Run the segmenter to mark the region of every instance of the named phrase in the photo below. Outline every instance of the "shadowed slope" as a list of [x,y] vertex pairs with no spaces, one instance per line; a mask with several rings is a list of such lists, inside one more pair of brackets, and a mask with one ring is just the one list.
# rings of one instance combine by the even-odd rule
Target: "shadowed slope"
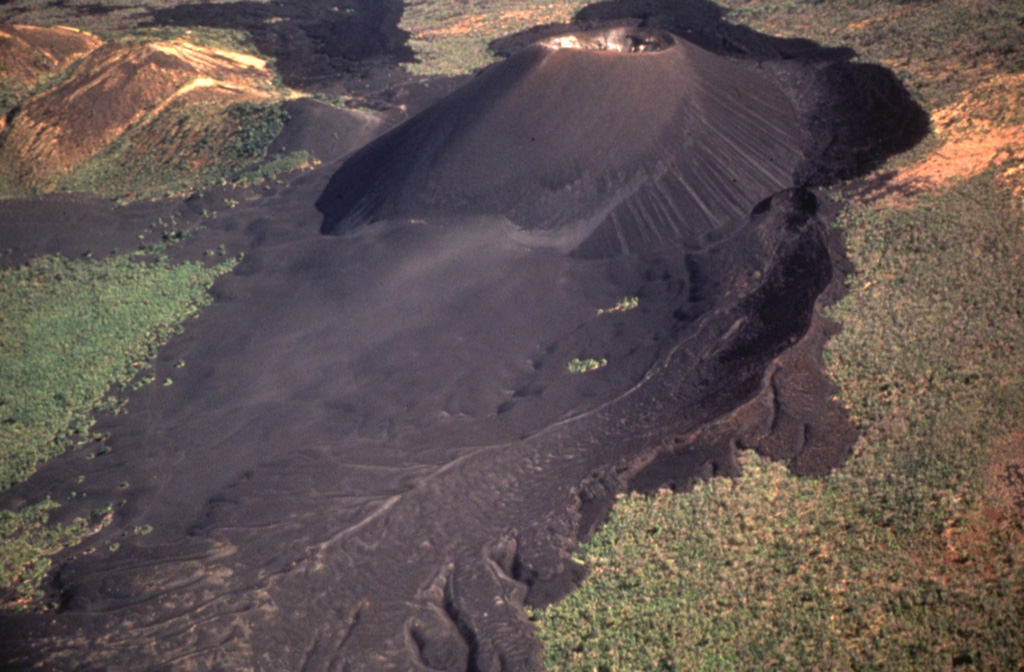
[[348,88],[361,93],[367,78],[382,77],[390,80],[395,74],[391,66],[413,57],[412,51],[404,44],[407,35],[397,27],[403,5],[402,0],[306,0],[300,3],[279,1],[273,2],[242,0],[236,2],[201,2],[177,4],[150,10],[148,26],[203,26],[246,30],[260,52],[273,58],[283,81],[290,87],[315,87],[340,81]]
[[[523,230],[521,241],[594,257],[656,249],[678,241],[693,242],[744,217],[758,201],[790,184],[800,158],[796,113],[782,91],[752,65],[717,56],[666,33],[638,30],[588,33],[536,45],[491,68],[458,92],[361,150],[344,164],[317,205],[325,214],[324,233],[340,233],[366,222],[441,214],[503,214]],[[607,48],[609,39],[657,47],[634,51]]]

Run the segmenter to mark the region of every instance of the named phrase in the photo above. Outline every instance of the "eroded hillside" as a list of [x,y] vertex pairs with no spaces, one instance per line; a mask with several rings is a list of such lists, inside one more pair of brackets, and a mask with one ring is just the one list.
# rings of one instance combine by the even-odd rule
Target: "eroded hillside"
[[[49,72],[67,67],[78,58],[96,49],[102,42],[99,38],[74,28],[66,27],[47,28],[24,25],[0,25],[0,63],[3,67],[4,101],[17,95],[20,88],[22,95],[35,87],[40,77]],[[3,106],[2,111],[6,114],[7,108]]]
[[93,35],[68,28],[0,27],[0,61],[5,77],[2,86],[7,95],[7,112],[0,136],[0,194],[13,195],[61,190],[90,191],[116,196],[142,196],[222,180],[260,157],[283,123],[283,114],[273,105],[288,95],[265,60],[255,56],[194,44],[183,38],[139,44],[104,42]]

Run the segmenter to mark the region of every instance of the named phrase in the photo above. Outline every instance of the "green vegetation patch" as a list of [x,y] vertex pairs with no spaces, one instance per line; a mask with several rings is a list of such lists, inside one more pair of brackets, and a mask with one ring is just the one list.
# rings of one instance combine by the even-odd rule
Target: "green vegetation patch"
[[41,503],[27,507],[16,513],[0,509],[0,591],[6,592],[11,601],[25,601],[29,598],[42,596],[38,588],[51,567],[50,555],[77,543],[90,532],[89,522],[82,518],[77,518],[70,525],[49,524],[47,512],[59,505],[47,498]]
[[612,308],[604,308],[598,309],[597,313],[599,316],[610,313],[620,312],[624,312],[635,309],[639,306],[639,298],[636,296],[630,296],[620,299]]
[[[1011,534],[998,530],[987,537],[985,552],[992,561],[961,566],[945,564],[932,543],[921,549],[886,525],[877,525],[862,510],[885,511],[857,477],[841,476],[826,481],[798,479],[780,465],[747,453],[742,460],[744,476],[736,481],[717,479],[701,484],[685,497],[666,492],[652,498],[636,494],[618,499],[609,520],[588,546],[584,558],[590,571],[581,588],[548,611],[536,613],[546,647],[546,670],[937,670],[959,665],[967,669],[1019,669],[1024,636],[1019,626],[1024,616],[1024,576]],[[947,498],[931,505],[944,516],[967,515],[968,505]]]
[[602,368],[607,365],[608,361],[606,358],[597,359],[591,358],[574,358],[566,365],[569,372],[577,374],[584,373]]
[[174,106],[148,122],[129,129],[106,148],[77,169],[58,179],[57,190],[90,193],[128,200],[201,190],[215,185],[233,183],[245,176],[247,184],[280,171],[305,165],[305,157],[272,157],[268,165],[260,167],[268,147],[283,127],[289,115],[278,105],[271,103],[239,102],[227,106],[210,101]]
[[165,259],[147,263],[140,255],[135,254],[98,261],[86,260],[71,261],[57,256],[40,257],[21,267],[0,271],[0,464],[0,490],[26,479],[40,462],[62,452],[73,441],[86,438],[94,409],[101,405],[112,386],[125,383],[148,364],[159,346],[180,328],[180,322],[210,301],[207,290],[215,278],[231,268],[233,261],[209,268],[199,263],[169,264]]
[[272,179],[277,175],[307,168],[319,164],[318,160],[311,156],[307,150],[298,150],[292,152],[277,154],[253,168],[242,173],[234,182],[240,186],[250,187]]
[[23,83],[10,79],[0,80],[0,118],[5,118],[25,100],[30,96],[30,88]]
[[124,32],[107,35],[105,39],[126,44],[143,44],[180,39],[199,46],[252,55],[265,59],[253,42],[250,34],[246,30],[200,26],[187,27],[171,26],[156,26],[154,27],[135,27]]
[[863,205],[850,207],[839,217],[857,272],[854,291],[832,312],[845,326],[827,352],[827,364],[865,437],[848,466],[825,480],[802,480],[755,456],[744,456],[742,478],[700,484],[691,494],[623,497],[583,556],[592,571],[579,590],[549,610],[536,613],[551,670],[948,669],[1018,669],[1024,662],[1024,533],[1019,509],[987,492],[993,448],[1015,428],[1024,428],[1024,313],[1024,218],[992,170],[939,194],[921,196],[911,209],[879,212]]

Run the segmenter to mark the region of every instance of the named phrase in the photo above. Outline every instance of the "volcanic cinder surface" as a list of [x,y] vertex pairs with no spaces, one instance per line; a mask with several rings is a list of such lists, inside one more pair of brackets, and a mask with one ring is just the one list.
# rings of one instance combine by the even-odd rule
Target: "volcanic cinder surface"
[[[685,487],[696,478],[735,472],[734,451],[748,447],[786,458],[802,473],[821,473],[840,464],[854,437],[820,372],[820,351],[828,327],[816,310],[841,290],[841,256],[814,188],[859,171],[920,137],[921,116],[888,72],[803,43],[774,42],[714,23],[697,30],[678,15],[631,17],[632,4],[608,4],[583,12],[577,26],[546,29],[509,43],[509,56],[448,96],[339,161],[205,222],[204,241],[226,240],[246,250],[244,262],[215,286],[216,302],[161,354],[156,373],[175,382],[133,392],[125,414],[101,420],[112,451],[93,460],[58,458],[0,502],[9,505],[84,471],[88,502],[125,498],[116,530],[152,524],[153,534],[121,538],[121,550],[68,555],[53,582],[56,614],[5,614],[0,621],[3,662],[11,669],[328,670],[535,670],[540,651],[522,607],[557,599],[580,577],[568,554],[624,488]],[[40,225],[37,244],[7,217],[0,231],[27,251],[62,241],[58,224]],[[17,204],[8,211],[60,219],[61,207],[47,200]],[[566,369],[572,358],[608,360],[604,367],[579,375]],[[635,310],[609,311],[621,298],[636,296]],[[181,204],[184,220],[208,202]]]

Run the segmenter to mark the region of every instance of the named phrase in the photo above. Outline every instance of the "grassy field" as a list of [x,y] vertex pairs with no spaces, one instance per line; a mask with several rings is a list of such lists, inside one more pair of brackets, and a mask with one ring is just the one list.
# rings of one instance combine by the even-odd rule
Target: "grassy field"
[[856,270],[848,297],[830,312],[845,327],[826,352],[828,367],[864,437],[846,467],[824,480],[803,480],[753,455],[744,456],[742,478],[704,483],[687,495],[627,496],[617,501],[609,521],[580,554],[591,571],[581,588],[556,606],[534,613],[552,670],[871,670],[1024,669],[1024,256],[1022,95],[1024,91],[1023,4],[961,1],[901,3],[837,0],[816,3],[730,0],[731,19],[773,34],[855,47],[862,59],[892,66],[932,116],[935,132],[921,147],[878,171],[892,178],[883,186],[855,191],[839,220]]
[[[114,408],[120,401],[119,390],[145,370],[160,346],[181,328],[181,323],[209,302],[208,289],[216,277],[233,268],[233,260],[207,267],[200,263],[171,264],[164,258],[141,252],[98,260],[86,259],[72,260],[51,256],[38,258],[25,265],[0,271],[0,450],[0,490],[29,478],[38,464],[89,438],[94,411]],[[47,510],[57,504],[46,499],[18,511],[0,511],[0,597],[17,600],[32,595],[49,565],[48,554],[75,543],[103,520],[79,520],[68,526],[47,525]]]

